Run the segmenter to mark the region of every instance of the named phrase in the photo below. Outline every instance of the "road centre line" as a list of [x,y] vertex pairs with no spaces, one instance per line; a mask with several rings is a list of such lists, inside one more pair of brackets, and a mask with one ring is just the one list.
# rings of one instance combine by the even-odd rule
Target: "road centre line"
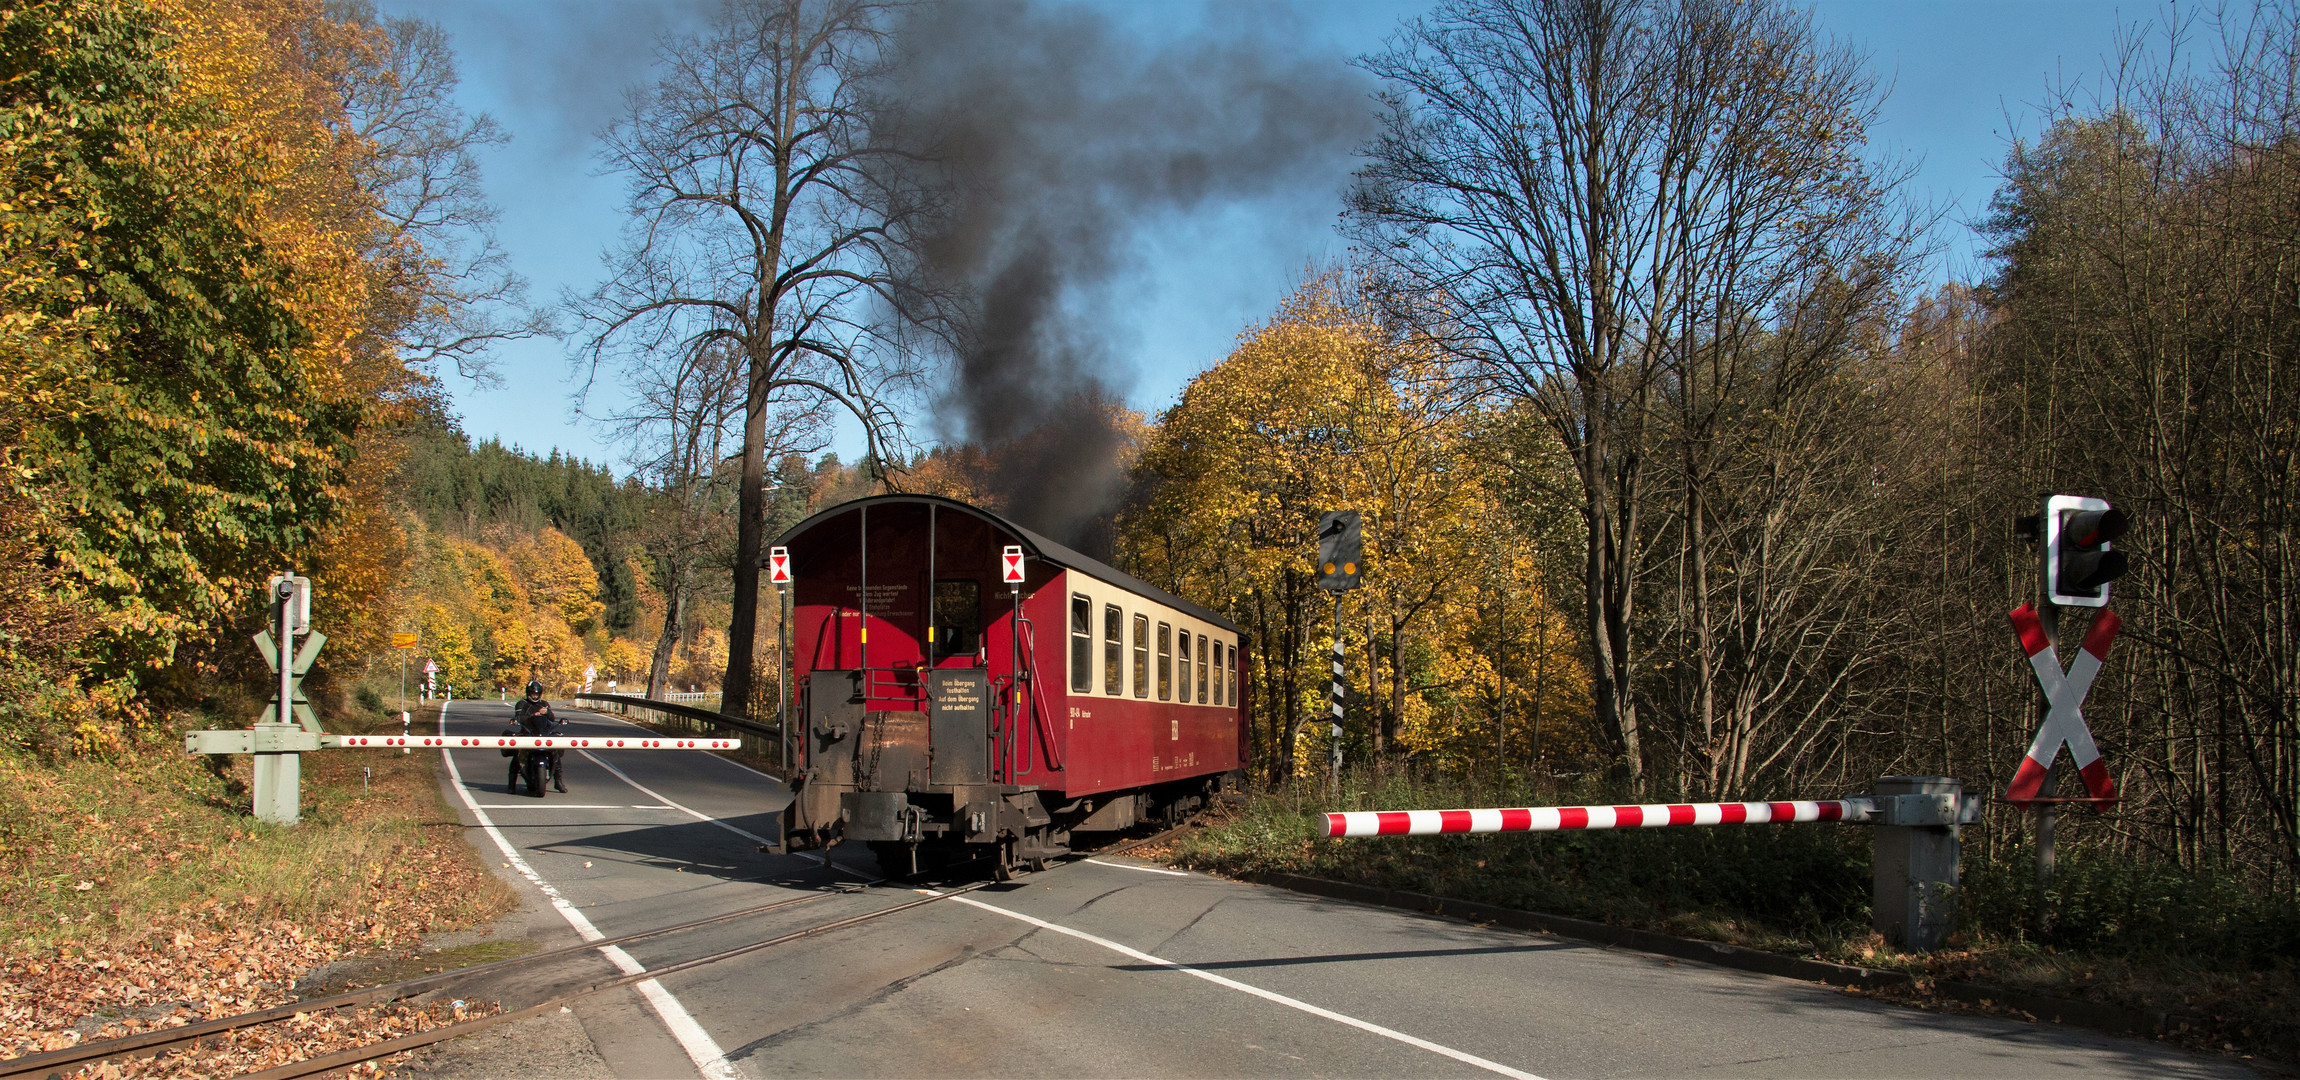
[[951,896],[950,900],[1097,945],[1145,963],[1167,968],[1322,1018],[1422,1049],[1515,1080],[1543,1080],[1539,1076],[1433,1042],[1183,964],[1148,954],[1102,937],[979,901],[967,896]]
[[1096,858],[1086,858],[1081,861],[1097,865],[1162,875],[1187,877],[1194,876],[1186,872],[1154,867],[1111,862]]
[[[634,986],[658,1015],[706,1080],[739,1080],[740,1074],[725,1057],[725,1052],[666,988],[654,979],[646,979]],[[455,789],[511,865],[538,889],[584,941],[597,941],[606,937],[555,887],[543,879],[505,837],[465,787],[451,748],[441,747]],[[626,975],[643,972],[646,968],[618,946],[606,946],[598,950]],[[443,702],[439,718],[440,735],[445,736],[449,700]]]

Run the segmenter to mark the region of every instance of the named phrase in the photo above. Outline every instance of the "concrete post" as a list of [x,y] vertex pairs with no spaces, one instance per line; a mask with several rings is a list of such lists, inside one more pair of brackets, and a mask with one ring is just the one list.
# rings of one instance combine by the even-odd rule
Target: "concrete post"
[[1954,929],[1957,913],[1961,849],[1958,823],[1963,805],[1961,780],[1927,776],[1890,776],[1877,779],[1875,793],[1880,808],[1874,835],[1873,873],[1874,877],[1873,924],[1890,945],[1922,952],[1940,947]]
[[[253,755],[253,809],[256,820],[277,825],[294,825],[300,820],[300,755],[294,752],[258,752]],[[266,729],[276,728],[281,732],[300,732],[302,728],[291,724],[259,724],[257,738],[263,738]]]

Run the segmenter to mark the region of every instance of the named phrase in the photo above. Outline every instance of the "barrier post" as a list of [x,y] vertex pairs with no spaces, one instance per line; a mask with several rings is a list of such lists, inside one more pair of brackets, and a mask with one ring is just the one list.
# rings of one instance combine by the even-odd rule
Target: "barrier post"
[[1955,928],[1958,909],[1961,849],[1958,823],[1969,818],[1959,779],[1933,776],[1886,776],[1876,780],[1873,849],[1873,925],[1893,946],[1922,952],[1938,948]]

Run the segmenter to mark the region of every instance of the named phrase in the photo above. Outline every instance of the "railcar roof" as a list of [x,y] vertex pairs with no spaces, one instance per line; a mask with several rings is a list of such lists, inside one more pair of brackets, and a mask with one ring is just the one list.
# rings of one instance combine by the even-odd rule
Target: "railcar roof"
[[973,515],[1020,538],[1029,554],[1069,569],[1077,570],[1244,636],[1243,630],[1229,619],[1205,607],[1173,595],[1076,550],[976,506],[942,496],[919,494],[888,494],[852,500],[826,508],[792,526],[776,541],[785,546],[802,534],[832,518],[872,505],[929,505]]

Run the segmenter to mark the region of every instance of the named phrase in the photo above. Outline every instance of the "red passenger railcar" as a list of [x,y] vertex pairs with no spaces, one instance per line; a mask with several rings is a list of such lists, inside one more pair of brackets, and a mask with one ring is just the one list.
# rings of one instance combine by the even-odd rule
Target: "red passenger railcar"
[[[783,819],[787,841],[796,847],[859,839],[872,845],[886,865],[990,854],[999,869],[1067,853],[1072,833],[1123,829],[1149,817],[1178,817],[1199,805],[1246,760],[1247,641],[1233,622],[981,509],[933,496],[889,495],[840,504],[795,525],[784,537],[793,578],[792,638],[797,695],[790,728],[795,800]],[[1002,552],[1020,549],[1023,581],[1006,583]]]

